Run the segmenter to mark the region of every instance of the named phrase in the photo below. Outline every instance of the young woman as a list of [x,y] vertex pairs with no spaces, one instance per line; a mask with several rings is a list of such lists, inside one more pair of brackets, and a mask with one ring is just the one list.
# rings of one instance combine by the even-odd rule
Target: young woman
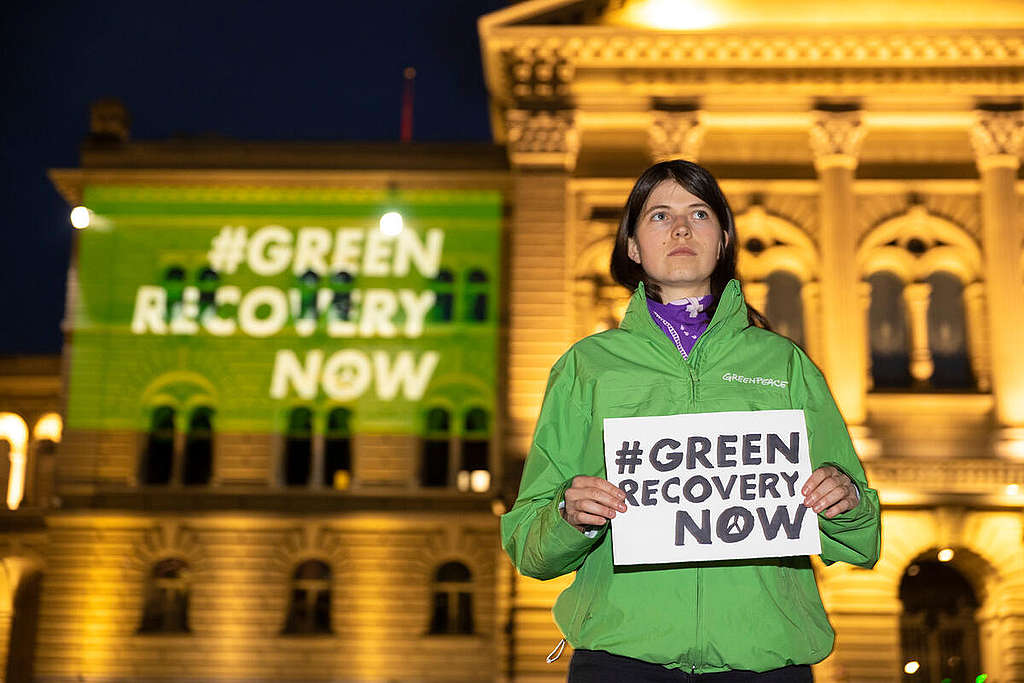
[[[571,347],[553,367],[515,505],[501,520],[503,546],[521,573],[543,580],[576,571],[575,582],[558,597],[553,612],[557,624],[574,650],[568,681],[811,681],[810,665],[827,657],[835,638],[822,606],[808,556],[614,569],[607,521],[627,512],[626,495],[604,478],[603,418],[770,409],[803,409],[814,471],[801,490],[805,505],[818,513],[823,560],[872,567],[879,553],[879,506],[876,492],[869,488],[841,416],[819,370],[794,343],[765,329],[763,318],[747,306],[735,277],[736,232],[730,209],[714,178],[702,167],[682,160],[655,164],[639,177],[627,201],[612,258],[611,275],[634,293],[620,327],[585,338]],[[758,383],[728,381],[736,375],[777,380]]]

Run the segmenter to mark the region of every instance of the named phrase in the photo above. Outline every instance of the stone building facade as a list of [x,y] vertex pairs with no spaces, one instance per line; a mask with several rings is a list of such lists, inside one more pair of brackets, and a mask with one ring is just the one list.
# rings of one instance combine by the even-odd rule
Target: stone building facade
[[[1024,681],[1024,366],[1017,337],[1024,324],[1020,160],[1024,138],[1024,10],[1015,2],[981,0],[968,17],[916,0],[895,5],[871,1],[839,9],[804,3],[693,3],[681,14],[665,3],[618,0],[529,0],[481,18],[480,29],[495,145],[316,145],[130,141],[124,112],[110,102],[97,108],[79,169],[54,170],[51,177],[72,206],[117,187],[135,197],[194,192],[223,203],[255,190],[276,198],[291,192],[490,193],[498,197],[501,245],[493,409],[486,431],[468,430],[457,407],[443,420],[397,435],[381,430],[334,430],[330,402],[311,399],[308,430],[291,431],[283,411],[276,432],[210,427],[211,476],[200,486],[184,481],[198,390],[183,394],[169,426],[79,430],[65,410],[77,374],[78,251],[71,265],[63,394],[51,373],[5,372],[2,411],[20,416],[27,436],[47,411],[68,419],[48,466],[31,435],[22,450],[28,484],[2,535],[5,589],[0,606],[11,680],[73,681],[182,680],[560,680],[568,658],[546,665],[544,658],[558,640],[549,605],[571,577],[543,583],[517,576],[497,548],[497,515],[512,501],[549,368],[572,340],[618,323],[627,296],[606,273],[618,216],[632,181],[651,161],[679,157],[697,160],[716,173],[737,217],[740,277],[747,297],[823,368],[883,506],[883,555],[875,570],[817,566],[821,593],[837,633],[836,651],[815,670],[824,681],[963,680]],[[314,475],[305,489],[281,480],[289,447],[307,437]],[[460,457],[482,439],[488,443],[487,486],[459,485]],[[168,481],[150,484],[140,472],[155,433],[170,435]],[[344,436],[352,457],[341,487],[322,483],[326,455]],[[427,455],[443,451],[452,460],[441,486],[423,480]],[[12,473],[18,448],[7,433]]]

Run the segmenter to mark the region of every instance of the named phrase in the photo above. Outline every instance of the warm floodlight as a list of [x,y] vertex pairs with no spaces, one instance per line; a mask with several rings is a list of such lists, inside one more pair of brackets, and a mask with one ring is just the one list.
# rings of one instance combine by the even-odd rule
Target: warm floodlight
[[485,470],[473,470],[470,476],[470,487],[473,492],[485,492],[490,488],[491,476],[489,471]]
[[953,559],[954,555],[953,549],[949,548],[945,548],[938,551],[937,557],[940,562],[948,562]]
[[720,19],[711,2],[704,0],[639,0],[627,4],[623,10],[623,17],[626,23],[659,29],[672,30],[689,30],[710,28],[719,23]]
[[379,228],[381,233],[388,236],[396,236],[402,232],[404,224],[402,215],[396,211],[389,211],[381,216],[379,224]]
[[1011,495],[1014,496],[1019,494],[1020,488],[1018,484],[1008,484],[1005,490],[1007,495]]
[[77,206],[70,212],[70,220],[73,227],[77,229],[82,229],[86,228],[90,225],[91,217],[91,212],[85,206]]
[[920,668],[920,663],[915,660],[911,660],[906,663],[904,667],[904,672],[910,675],[915,674]]

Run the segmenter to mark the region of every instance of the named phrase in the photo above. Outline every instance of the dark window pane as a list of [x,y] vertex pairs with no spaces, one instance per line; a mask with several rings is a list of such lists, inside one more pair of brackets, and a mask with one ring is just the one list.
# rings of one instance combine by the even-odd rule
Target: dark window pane
[[186,441],[183,483],[187,485],[204,485],[209,483],[212,472],[212,409],[202,407],[195,410],[190,421],[189,430]]
[[895,388],[907,388],[912,384],[909,372],[909,347],[906,312],[903,297],[903,283],[897,276],[887,272],[873,274],[869,279],[871,286],[871,298],[869,312],[869,333],[873,381],[876,389]]
[[434,634],[447,633],[449,628],[449,597],[447,592],[441,591],[434,592],[434,603],[431,621],[430,633]]
[[441,583],[462,582],[469,582],[471,579],[471,574],[468,568],[464,564],[457,562],[449,562],[439,567],[435,576],[435,582]]
[[456,621],[454,625],[456,633],[471,634],[474,632],[473,626],[472,603],[472,594],[467,592],[458,592],[458,603]]
[[775,271],[769,275],[767,279],[768,291],[765,314],[775,331],[791,339],[802,347],[804,343],[803,306],[801,294],[802,284],[796,276],[784,271]]
[[143,484],[152,485],[167,484],[171,481],[174,449],[174,410],[167,406],[161,406],[154,410],[151,422],[151,428],[147,438],[140,476]]
[[449,439],[425,439],[423,443],[423,457],[421,477],[421,485],[428,487],[442,487],[448,485],[449,465]]
[[963,299],[963,288],[959,280],[949,273],[936,272],[927,279],[932,288],[928,312],[928,339],[935,370],[930,381],[935,388],[955,389],[969,389],[975,386],[967,349],[967,335]]

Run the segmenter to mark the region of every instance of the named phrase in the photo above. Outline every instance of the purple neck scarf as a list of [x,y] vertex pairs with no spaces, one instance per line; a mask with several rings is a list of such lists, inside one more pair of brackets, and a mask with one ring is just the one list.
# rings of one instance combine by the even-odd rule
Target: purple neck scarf
[[674,344],[682,355],[687,358],[697,340],[706,329],[710,320],[707,311],[714,299],[710,294],[702,297],[688,297],[663,304],[648,298],[647,303],[651,317]]

